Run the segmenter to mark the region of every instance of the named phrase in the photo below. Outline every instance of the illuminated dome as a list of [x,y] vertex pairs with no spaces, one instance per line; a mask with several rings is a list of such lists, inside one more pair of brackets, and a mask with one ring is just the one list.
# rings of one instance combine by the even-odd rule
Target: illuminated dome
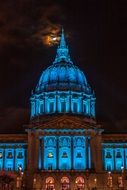
[[42,74],[36,89],[36,91],[44,91],[61,90],[69,90],[84,91],[87,87],[87,82],[86,78],[84,74],[78,67],[73,65],[73,64],[68,63],[63,60],[64,61],[62,61],[58,63],[54,64],[46,69]]
[[48,67],[45,71],[43,71],[35,89],[32,93],[31,98],[31,118],[41,115],[57,113],[64,113],[81,114],[90,117],[95,117],[95,98],[94,94],[89,85],[84,74],[78,67],[74,65],[70,58],[69,51],[65,41],[64,34],[63,29],[62,32],[59,47],[58,45],[56,57],[52,65]]
[[89,89],[86,78],[84,74],[77,66],[73,65],[72,60],[71,62],[70,56],[68,51],[68,47],[66,45],[64,37],[64,33],[62,31],[61,39],[59,47],[58,45],[57,54],[55,60],[51,66],[49,67],[44,71],[43,72],[41,76],[38,84],[36,88],[36,93],[38,90],[40,94],[40,91],[44,91],[61,90],[67,90],[84,91]]

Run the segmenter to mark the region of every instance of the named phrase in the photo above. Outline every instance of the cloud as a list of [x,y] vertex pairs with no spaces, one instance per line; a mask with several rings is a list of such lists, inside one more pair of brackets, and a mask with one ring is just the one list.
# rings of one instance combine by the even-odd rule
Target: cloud
[[56,15],[60,15],[61,7],[58,5],[52,5],[49,7],[45,7],[41,8],[41,11],[42,13],[40,17],[40,23],[38,27],[38,29],[34,36],[43,41],[44,45],[46,42],[46,40],[48,36],[53,35],[57,35],[61,28],[61,27],[55,20],[54,22],[52,21],[53,17],[56,17]]
[[[21,46],[21,47],[29,44],[33,44],[38,42],[40,43],[45,42],[45,37],[50,34],[58,33],[60,29],[59,21],[62,10],[62,7],[57,3],[51,3],[51,1],[46,1],[49,3],[45,3],[45,1],[36,1],[24,0],[20,0],[14,1],[16,0],[9,1],[11,0],[7,0],[5,1],[1,1],[0,4],[0,48],[4,48],[5,46],[14,45]],[[58,17],[59,14],[59,19]]]

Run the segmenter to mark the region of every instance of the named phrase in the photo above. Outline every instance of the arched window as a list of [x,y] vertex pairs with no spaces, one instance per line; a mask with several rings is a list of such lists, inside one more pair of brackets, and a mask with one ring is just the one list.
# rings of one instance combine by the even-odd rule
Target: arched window
[[77,190],[81,190],[84,189],[84,178],[79,176],[80,177],[77,177],[75,182],[77,187]]
[[62,176],[61,181],[62,190],[68,190],[70,185],[70,182],[68,177],[63,177]]
[[54,190],[55,189],[54,186],[54,178],[53,177],[50,177],[46,178],[46,190]]

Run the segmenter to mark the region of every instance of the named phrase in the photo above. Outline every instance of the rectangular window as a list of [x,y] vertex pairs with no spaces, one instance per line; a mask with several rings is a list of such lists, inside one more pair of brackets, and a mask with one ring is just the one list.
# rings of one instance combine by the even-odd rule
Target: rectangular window
[[54,157],[52,152],[49,152],[48,154],[48,158],[53,158]]
[[13,155],[12,152],[8,152],[7,158],[11,159],[12,157],[13,159]]
[[80,152],[78,152],[76,156],[76,158],[82,158],[82,156]]
[[86,104],[83,104],[83,113],[86,113]]
[[23,153],[22,152],[18,152],[17,158],[20,159],[24,158],[23,157]]
[[54,112],[54,102],[50,102],[50,111],[51,113]]
[[42,102],[40,105],[40,113],[43,113],[44,111],[44,104]]
[[52,170],[52,164],[48,164],[48,170]]
[[73,112],[78,112],[78,109],[77,102],[73,102]]
[[65,101],[61,101],[61,112],[66,112],[66,102]]
[[112,156],[110,152],[107,152],[106,157],[107,158],[112,158]]
[[121,152],[118,151],[116,155],[116,158],[122,158]]
[[112,169],[110,164],[107,164],[107,171],[111,171]]
[[63,152],[62,157],[63,158],[68,158],[68,156],[66,152]]

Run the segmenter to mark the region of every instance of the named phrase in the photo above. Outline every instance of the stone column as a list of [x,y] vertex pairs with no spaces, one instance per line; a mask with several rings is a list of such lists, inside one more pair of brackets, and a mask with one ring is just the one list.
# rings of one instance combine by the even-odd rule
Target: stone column
[[41,152],[42,156],[41,154],[41,159],[42,171],[44,168],[44,136],[41,140]]
[[73,171],[74,167],[74,162],[73,164],[74,156],[74,152],[73,154],[74,150],[73,141],[73,137],[71,137],[71,168]]
[[124,159],[123,157],[124,161],[124,168],[126,168],[126,157],[125,146],[123,150],[124,151],[123,153]]
[[5,169],[5,157],[6,159],[5,154],[5,148],[3,148],[3,168],[1,169]]
[[87,170],[89,166],[88,162],[89,158],[88,149],[88,137],[86,137],[86,141],[85,145],[86,149],[86,164],[85,162],[86,165]]
[[14,153],[13,158],[14,156],[13,163],[13,169],[15,172],[16,168],[16,158],[17,160],[16,155],[16,147],[14,147]]
[[115,147],[113,147],[113,156],[112,154],[113,158],[113,170],[116,170],[116,161],[115,150],[116,152]]
[[69,111],[71,114],[72,110],[72,96],[70,91],[69,93]]
[[35,142],[34,156],[33,154],[34,158],[34,169],[35,171],[38,170],[39,158],[39,153],[40,145],[40,141],[38,132],[35,132],[35,137],[34,142],[35,140],[34,144]]
[[102,138],[101,134],[98,134],[95,139],[96,139],[96,171],[99,171],[97,172],[102,171]]
[[91,153],[91,168],[94,169],[95,169],[96,165],[96,151],[95,147],[96,141],[95,137],[91,137],[90,141]]
[[57,135],[56,142],[56,168],[58,171],[59,167],[59,137]]
[[97,135],[91,137],[90,143],[91,147],[91,167],[97,171],[97,172],[102,171],[102,147],[101,145],[102,141],[101,134],[97,133],[99,134],[95,134]]
[[35,169],[34,166],[35,166],[34,163],[35,146],[35,135],[33,131],[31,130],[29,130],[28,133],[28,163],[27,178],[27,188],[25,189],[30,190],[33,188],[33,183],[34,169]]

